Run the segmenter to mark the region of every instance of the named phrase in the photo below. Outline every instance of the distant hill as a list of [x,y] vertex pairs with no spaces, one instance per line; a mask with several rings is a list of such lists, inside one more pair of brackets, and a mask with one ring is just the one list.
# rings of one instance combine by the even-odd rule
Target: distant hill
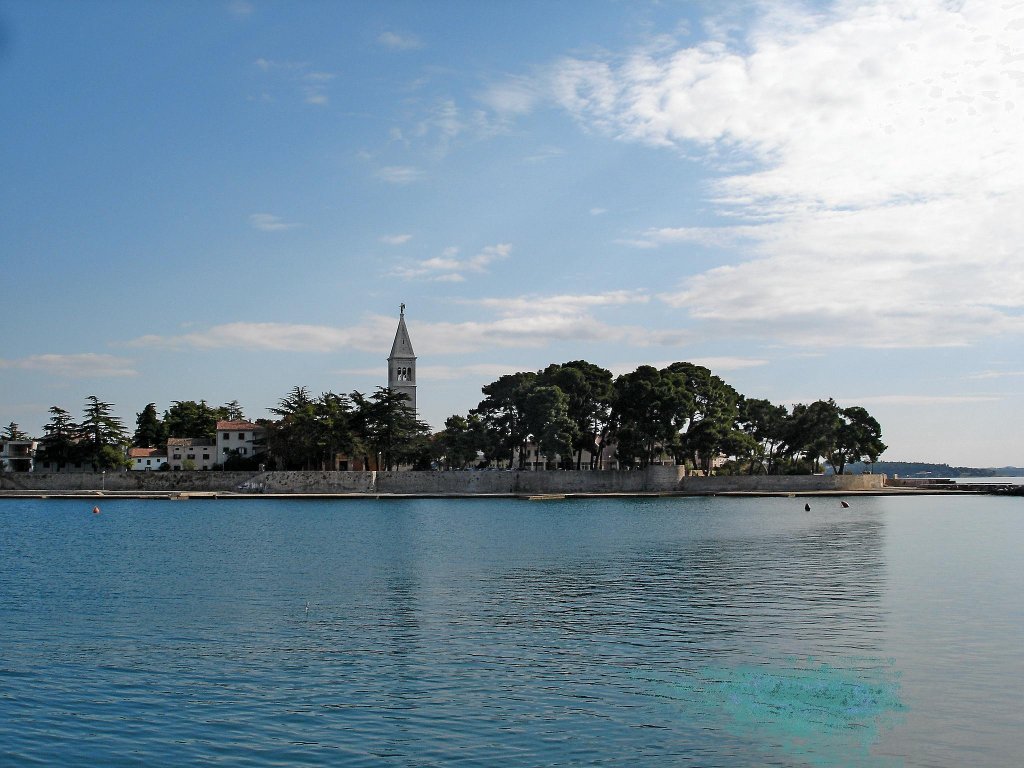
[[869,471],[890,476],[909,477],[925,477],[946,478],[969,477],[1015,477],[1024,476],[1024,468],[1016,467],[979,468],[969,467],[953,467],[947,464],[939,464],[920,462],[900,462],[879,461],[870,466],[861,462],[847,465],[846,472],[855,474]]

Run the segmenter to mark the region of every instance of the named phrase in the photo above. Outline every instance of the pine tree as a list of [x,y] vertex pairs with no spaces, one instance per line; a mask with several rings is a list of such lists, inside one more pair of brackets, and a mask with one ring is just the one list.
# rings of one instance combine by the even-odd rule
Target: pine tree
[[113,405],[99,400],[95,395],[88,396],[78,434],[82,441],[83,459],[92,463],[95,469],[103,469],[127,466],[127,460],[122,449],[130,443],[127,432],[121,420],[113,414]]
[[160,446],[165,443],[167,437],[163,423],[159,417],[154,403],[149,403],[142,412],[137,414],[137,428],[133,437],[133,445],[137,447],[144,447],[148,448]]
[[78,459],[78,438],[79,426],[72,421],[69,411],[54,405],[49,410],[51,417],[49,421],[43,428],[44,433],[37,455],[37,461],[57,464],[57,468]]
[[29,435],[22,430],[20,428],[18,424],[12,421],[10,424],[5,427],[0,435],[5,440],[10,440],[17,441],[30,439]]

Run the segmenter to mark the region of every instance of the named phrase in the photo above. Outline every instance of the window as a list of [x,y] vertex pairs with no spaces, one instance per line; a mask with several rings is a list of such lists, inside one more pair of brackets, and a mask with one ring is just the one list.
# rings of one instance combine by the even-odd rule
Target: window
[[247,454],[247,449],[243,447],[243,448],[240,449],[240,453],[243,455]]
[[172,457],[173,459],[180,460],[181,458],[181,454],[179,453],[175,453]]
[[244,432],[240,432],[238,435],[238,439],[240,440],[244,440],[245,438],[245,434]]
[[204,453],[203,455],[203,459],[207,461],[210,457],[208,453]]
[[225,432],[224,434],[223,432],[223,439],[225,440],[229,440],[230,438],[230,434],[229,432]]
[[187,455],[188,460],[189,459],[193,459],[195,458],[195,454],[193,453],[191,453]]

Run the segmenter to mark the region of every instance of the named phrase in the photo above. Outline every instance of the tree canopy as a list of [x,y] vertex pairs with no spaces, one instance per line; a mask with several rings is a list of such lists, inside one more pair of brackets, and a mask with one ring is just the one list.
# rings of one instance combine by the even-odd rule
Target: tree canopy
[[[859,405],[840,407],[831,397],[787,408],[764,399],[746,397],[706,367],[684,360],[659,368],[645,364],[617,376],[586,360],[573,360],[540,369],[506,374],[480,388],[483,398],[467,415],[453,414],[435,436],[417,416],[406,395],[379,386],[373,394],[325,392],[314,397],[306,387],[296,386],[269,409],[278,419],[262,420],[273,467],[296,469],[334,469],[340,456],[390,470],[398,466],[463,468],[480,462],[511,467],[542,466],[580,469],[601,467],[606,447],[614,445],[617,462],[624,467],[645,467],[656,462],[687,464],[695,469],[767,474],[816,472],[824,465],[841,474],[851,462],[876,461],[886,448],[878,421]],[[245,421],[237,400],[215,408],[203,401],[173,401],[161,419],[153,402],[136,415],[136,428],[132,440],[110,405],[90,395],[78,424],[64,408],[52,406],[38,452],[39,459],[58,463],[87,462],[100,469],[125,465],[124,448],[130,443],[143,448],[161,445],[170,437],[215,439],[218,420]],[[14,422],[2,430],[6,439],[23,439],[24,434]],[[226,463],[247,459],[229,456]]]
[[518,453],[518,467],[525,467],[528,446],[534,446],[550,463],[559,456],[561,466],[569,466],[568,456],[575,456],[575,466],[581,469],[583,452],[589,453],[591,467],[598,466],[605,446],[614,443],[620,465],[642,467],[666,459],[709,472],[724,456],[731,459],[728,470],[752,473],[817,472],[823,461],[840,474],[851,461],[876,458],[885,448],[878,423],[860,406],[841,408],[831,399],[795,405],[791,414],[785,407],[763,399],[747,398],[708,368],[683,360],[659,369],[645,364],[614,378],[610,372],[585,360],[549,365],[540,371],[507,374],[481,388],[484,398],[469,414],[479,422],[472,430],[462,417],[450,417],[440,438],[448,452],[456,439],[460,442],[452,455],[467,456],[471,448],[483,453],[486,460],[513,463]]

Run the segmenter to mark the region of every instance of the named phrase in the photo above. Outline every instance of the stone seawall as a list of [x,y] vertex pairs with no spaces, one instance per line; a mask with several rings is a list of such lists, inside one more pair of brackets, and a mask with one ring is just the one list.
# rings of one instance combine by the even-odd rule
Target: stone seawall
[[635,471],[567,471],[341,472],[295,471],[265,472],[219,472],[215,471],[70,473],[0,473],[0,491],[53,492],[99,491],[138,493],[210,492],[223,493],[326,494],[474,495],[609,494],[679,493],[691,494],[880,491],[885,487],[885,475],[803,476],[731,476],[709,477],[684,476],[682,466],[657,466]]
[[762,476],[688,476],[682,479],[680,488],[683,492],[707,494],[724,493],[758,493],[874,491],[880,491],[886,487],[886,476],[879,474],[863,475],[784,475]]

